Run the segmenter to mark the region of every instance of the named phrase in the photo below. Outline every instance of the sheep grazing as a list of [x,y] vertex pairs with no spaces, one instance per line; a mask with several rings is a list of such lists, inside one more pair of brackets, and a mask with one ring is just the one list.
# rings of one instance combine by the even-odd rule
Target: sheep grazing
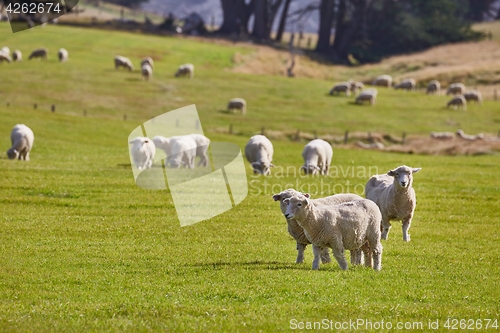
[[324,140],[320,139],[315,139],[308,143],[303,149],[302,156],[304,160],[304,164],[301,168],[306,174],[310,174],[314,175],[318,173],[318,172],[322,175],[328,175],[329,167],[330,166],[333,154],[333,150],[330,144]]
[[320,256],[324,248],[330,247],[341,269],[346,270],[348,266],[344,256],[344,249],[352,251],[358,251],[362,249],[366,251],[365,264],[377,271],[381,269],[382,246],[380,241],[381,237],[380,226],[382,216],[376,204],[369,200],[364,199],[347,202],[336,205],[327,205],[315,206],[310,199],[303,195],[295,195],[283,201],[287,206],[285,214],[285,218],[297,220],[298,226],[302,227],[307,238],[313,245],[314,260],[312,267],[313,271],[319,269]]
[[469,141],[483,140],[484,139],[484,135],[481,133],[480,133],[476,135],[471,135],[465,134],[463,130],[462,129],[458,129],[460,130],[457,130],[456,135],[460,138]]
[[227,108],[228,112],[233,112],[235,109],[240,111],[242,115],[245,115],[246,113],[247,102],[244,99],[240,98],[232,98],[228,103]]
[[461,83],[452,83],[448,88],[446,94],[447,95],[451,94],[454,95],[460,95],[464,94],[465,90],[465,85]]
[[196,150],[195,155],[201,158],[197,166],[201,165],[205,167],[208,166],[209,159],[207,153],[210,141],[206,136],[199,134],[190,134],[185,136],[176,136],[168,138],[161,136],[156,136],[152,139],[157,149],[162,149],[165,153],[167,157],[172,156],[172,149],[175,141],[181,138],[186,137],[190,137],[195,141],[196,145]]
[[21,51],[17,50],[16,49],[13,53],[13,60],[16,62],[21,62],[22,60],[22,55]]
[[129,142],[132,146],[130,152],[133,158],[136,168],[140,170],[148,168],[148,169],[152,167],[153,162],[156,151],[156,148],[152,140],[146,137],[137,137]]
[[195,167],[195,162],[197,147],[196,141],[191,137],[186,135],[186,136],[177,137],[173,142],[171,150],[171,155],[167,157],[166,166],[169,166],[173,168],[179,168],[182,166],[192,169]]
[[270,168],[273,167],[272,160],[274,152],[273,146],[270,140],[266,137],[262,135],[253,135],[245,146],[245,155],[248,161],[251,165],[255,174],[270,175]]
[[1,48],[0,51],[1,52],[2,52],[10,56],[10,48],[5,46]]
[[11,130],[11,139],[12,147],[7,151],[8,159],[16,159],[30,161],[29,154],[33,146],[34,140],[34,133],[30,128],[23,124],[18,124]]
[[330,91],[329,94],[331,95],[335,95],[335,94],[339,95],[342,93],[346,96],[350,96],[352,87],[350,83],[348,82],[337,83]]
[[45,48],[41,48],[33,50],[29,57],[29,60],[36,58],[40,58],[44,60],[47,59],[48,54],[48,50]]
[[391,87],[392,85],[393,80],[391,76],[389,75],[382,75],[376,77],[374,81],[373,79],[372,85],[378,86]]
[[367,144],[360,141],[356,143],[358,144],[357,145],[362,148],[367,149],[383,149],[386,147],[380,142],[376,142]]
[[153,72],[153,71],[152,67],[148,64],[143,64],[141,68],[142,79],[146,81],[148,81],[152,78]]
[[133,69],[133,65],[131,61],[127,58],[119,55],[114,58],[115,69],[117,70],[121,67],[128,69],[130,71],[134,70]]
[[154,68],[154,63],[152,58],[150,57],[146,57],[142,59],[140,64],[142,68],[145,64],[147,64],[152,68]]
[[414,79],[410,78],[411,79],[406,79],[401,82],[394,87],[396,90],[401,89],[407,91],[415,91],[416,85],[416,83]]
[[349,80],[348,83],[349,83],[351,87],[350,88],[352,94],[356,94],[357,91],[361,91],[365,87],[363,83],[361,82],[356,82],[352,80]]
[[8,54],[1,51],[0,52],[0,63],[5,61],[9,63],[13,62],[12,61],[11,57]]
[[186,64],[179,66],[179,67],[176,73],[175,72],[175,77],[183,77],[181,76],[192,78],[194,77],[194,65],[192,64]]
[[462,95],[456,95],[458,96],[454,96],[447,104],[447,108],[452,107],[456,110],[456,109],[460,108],[464,111],[466,111],[466,102],[467,102],[464,96]]
[[427,87],[426,94],[437,94],[440,92],[441,86],[439,82],[440,81],[435,80],[431,80],[433,81],[430,81]]
[[482,93],[476,90],[472,90],[464,93],[463,95],[467,102],[473,101],[479,104],[482,104]]
[[60,62],[65,62],[69,59],[68,58],[69,55],[67,50],[63,48],[60,48],[58,52],[58,58]]
[[377,89],[371,88],[371,89],[367,89],[362,91],[361,92],[356,98],[356,104],[362,104],[366,102],[367,102],[371,105],[375,105],[378,93]]
[[375,202],[380,209],[382,216],[382,239],[387,239],[391,225],[390,220],[402,220],[403,241],[410,242],[410,235],[407,233],[410,228],[416,205],[416,198],[414,189],[412,187],[414,173],[418,172],[422,168],[412,168],[404,165],[392,170],[385,174],[372,176],[365,186],[365,197]]
[[453,139],[455,135],[451,132],[431,132],[430,135],[431,138],[440,140],[444,140]]
[[[303,263],[304,259],[304,252],[307,245],[312,243],[307,238],[302,227],[297,222],[295,219],[286,219],[288,227],[288,233],[293,237],[296,242],[296,248],[298,252],[296,260],[296,263]],[[323,198],[315,199],[311,199],[311,201],[315,206],[328,205],[336,205],[345,202],[364,199],[359,196],[354,194],[338,194]],[[288,189],[278,194],[273,195],[274,201],[280,201],[280,208],[283,215],[285,215],[287,206],[284,202],[284,200],[293,196],[302,194],[309,198],[309,194],[304,194],[293,189]],[[328,248],[325,248],[320,255],[322,263],[327,263],[331,261],[329,254]],[[361,255],[358,259],[358,254],[354,250],[351,254],[351,264],[359,264],[361,260]]]

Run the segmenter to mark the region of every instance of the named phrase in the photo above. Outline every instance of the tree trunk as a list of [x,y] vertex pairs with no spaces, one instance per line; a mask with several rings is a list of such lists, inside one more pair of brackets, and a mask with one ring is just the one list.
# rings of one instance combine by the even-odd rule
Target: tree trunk
[[346,5],[346,0],[339,0],[339,4],[336,15],[335,20],[335,33],[333,47],[332,47],[334,50],[338,48],[343,36],[343,33],[345,29],[346,23],[345,25]]
[[269,36],[268,31],[268,0],[255,0],[254,15],[254,25],[253,27],[252,36],[260,40],[268,40]]
[[268,8],[267,27],[267,39],[270,39],[270,35],[272,31],[273,26],[276,15],[283,1],[284,0],[271,0],[268,4]]
[[220,0],[223,13],[223,23],[217,32],[224,34],[235,34],[248,33],[248,21],[253,9],[253,0],[250,4],[246,5],[244,0]]
[[329,52],[330,46],[331,30],[333,22],[334,6],[334,0],[321,0],[320,9],[320,20],[318,34],[318,40],[316,48],[316,52],[325,53]]
[[285,0],[284,8],[283,9],[278,28],[277,34],[275,40],[279,42],[283,41],[282,40],[283,33],[286,25],[287,15],[288,17],[289,6],[291,2],[291,0]]

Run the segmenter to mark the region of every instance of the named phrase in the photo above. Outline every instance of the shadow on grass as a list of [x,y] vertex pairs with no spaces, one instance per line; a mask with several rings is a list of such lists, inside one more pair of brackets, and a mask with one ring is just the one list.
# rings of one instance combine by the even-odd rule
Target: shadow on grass
[[223,269],[229,267],[247,267],[247,269],[256,270],[311,270],[310,264],[305,264],[285,263],[274,261],[261,261],[239,262],[220,262],[209,263],[198,263],[189,265],[187,266],[200,268]]

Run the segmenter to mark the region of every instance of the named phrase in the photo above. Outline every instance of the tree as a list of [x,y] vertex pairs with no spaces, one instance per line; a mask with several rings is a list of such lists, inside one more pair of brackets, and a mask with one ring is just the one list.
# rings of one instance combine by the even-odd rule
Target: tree
[[283,0],[254,0],[254,24],[252,34],[252,36],[262,41],[266,41],[270,39],[271,30],[277,13],[283,2]]
[[250,1],[247,5],[244,0],[220,0],[223,13],[223,23],[217,33],[228,34],[235,34],[248,33],[248,22],[250,17],[253,12],[254,2],[255,0]]
[[318,40],[316,48],[316,52],[324,53],[329,52],[330,48],[331,30],[333,25],[334,10],[335,0],[321,0],[319,12],[320,16],[319,28],[318,35]]
[[278,27],[277,34],[275,40],[279,42],[283,41],[282,40],[283,33],[285,28],[288,15],[289,7],[292,0],[285,0],[285,2],[282,11],[281,16]]

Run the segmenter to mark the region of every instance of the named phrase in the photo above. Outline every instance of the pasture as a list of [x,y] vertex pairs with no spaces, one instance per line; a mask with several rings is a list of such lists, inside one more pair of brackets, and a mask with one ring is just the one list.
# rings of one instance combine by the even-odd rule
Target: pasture
[[[482,106],[472,105],[464,112],[444,109],[448,97],[381,89],[376,106],[356,106],[351,98],[326,96],[333,83],[347,79],[361,69],[345,72],[334,81],[234,73],[234,54],[252,55],[254,46],[180,38],[170,38],[54,26],[13,34],[5,23],[0,24],[1,45],[22,50],[25,60],[18,64],[0,64],[0,147],[5,152],[10,146],[9,132],[17,122],[30,126],[36,135],[30,163],[8,160],[3,152],[0,159],[0,331],[13,332],[198,332],[264,332],[289,331],[311,322],[365,322],[357,331],[371,331],[366,321],[376,325],[391,323],[393,331],[400,322],[416,331],[429,331],[437,321],[439,331],[447,331],[453,320],[481,321],[483,331],[497,331],[493,324],[500,319],[500,215],[499,154],[475,156],[427,156],[335,148],[330,177],[305,177],[298,174],[304,142],[275,140],[274,173],[268,177],[254,177],[247,162],[249,196],[237,207],[210,220],[181,229],[169,191],[141,190],[133,181],[127,145],[128,133],[146,120],[182,106],[196,104],[205,133],[212,141],[231,141],[243,148],[248,138],[265,126],[266,130],[292,132],[299,130],[324,134],[341,134],[346,130],[427,135],[431,131],[456,130],[459,125],[467,133],[497,133],[500,121],[500,103],[488,99]],[[295,241],[287,234],[285,221],[271,195],[291,186],[312,193],[313,198],[346,191],[361,194],[364,185],[373,172],[382,173],[402,164],[423,168],[413,179],[418,202],[410,233],[412,242],[402,243],[401,223],[396,221],[384,246],[381,272],[350,266],[348,271],[341,271],[335,262],[311,271],[312,251],[307,247],[305,264],[295,264]],[[141,82],[137,62],[146,55],[156,60],[152,83]],[[229,98],[242,97],[248,101],[247,116],[222,112]],[[173,78],[177,65],[188,62],[196,65],[194,80]],[[114,70],[113,57],[117,54],[130,57],[136,67],[132,72]],[[48,61],[27,60],[30,50],[43,46],[49,49]],[[55,58],[60,46],[69,50],[69,61],[60,65]],[[229,123],[234,125],[234,135],[226,134]],[[49,112],[54,103],[57,112]]]

